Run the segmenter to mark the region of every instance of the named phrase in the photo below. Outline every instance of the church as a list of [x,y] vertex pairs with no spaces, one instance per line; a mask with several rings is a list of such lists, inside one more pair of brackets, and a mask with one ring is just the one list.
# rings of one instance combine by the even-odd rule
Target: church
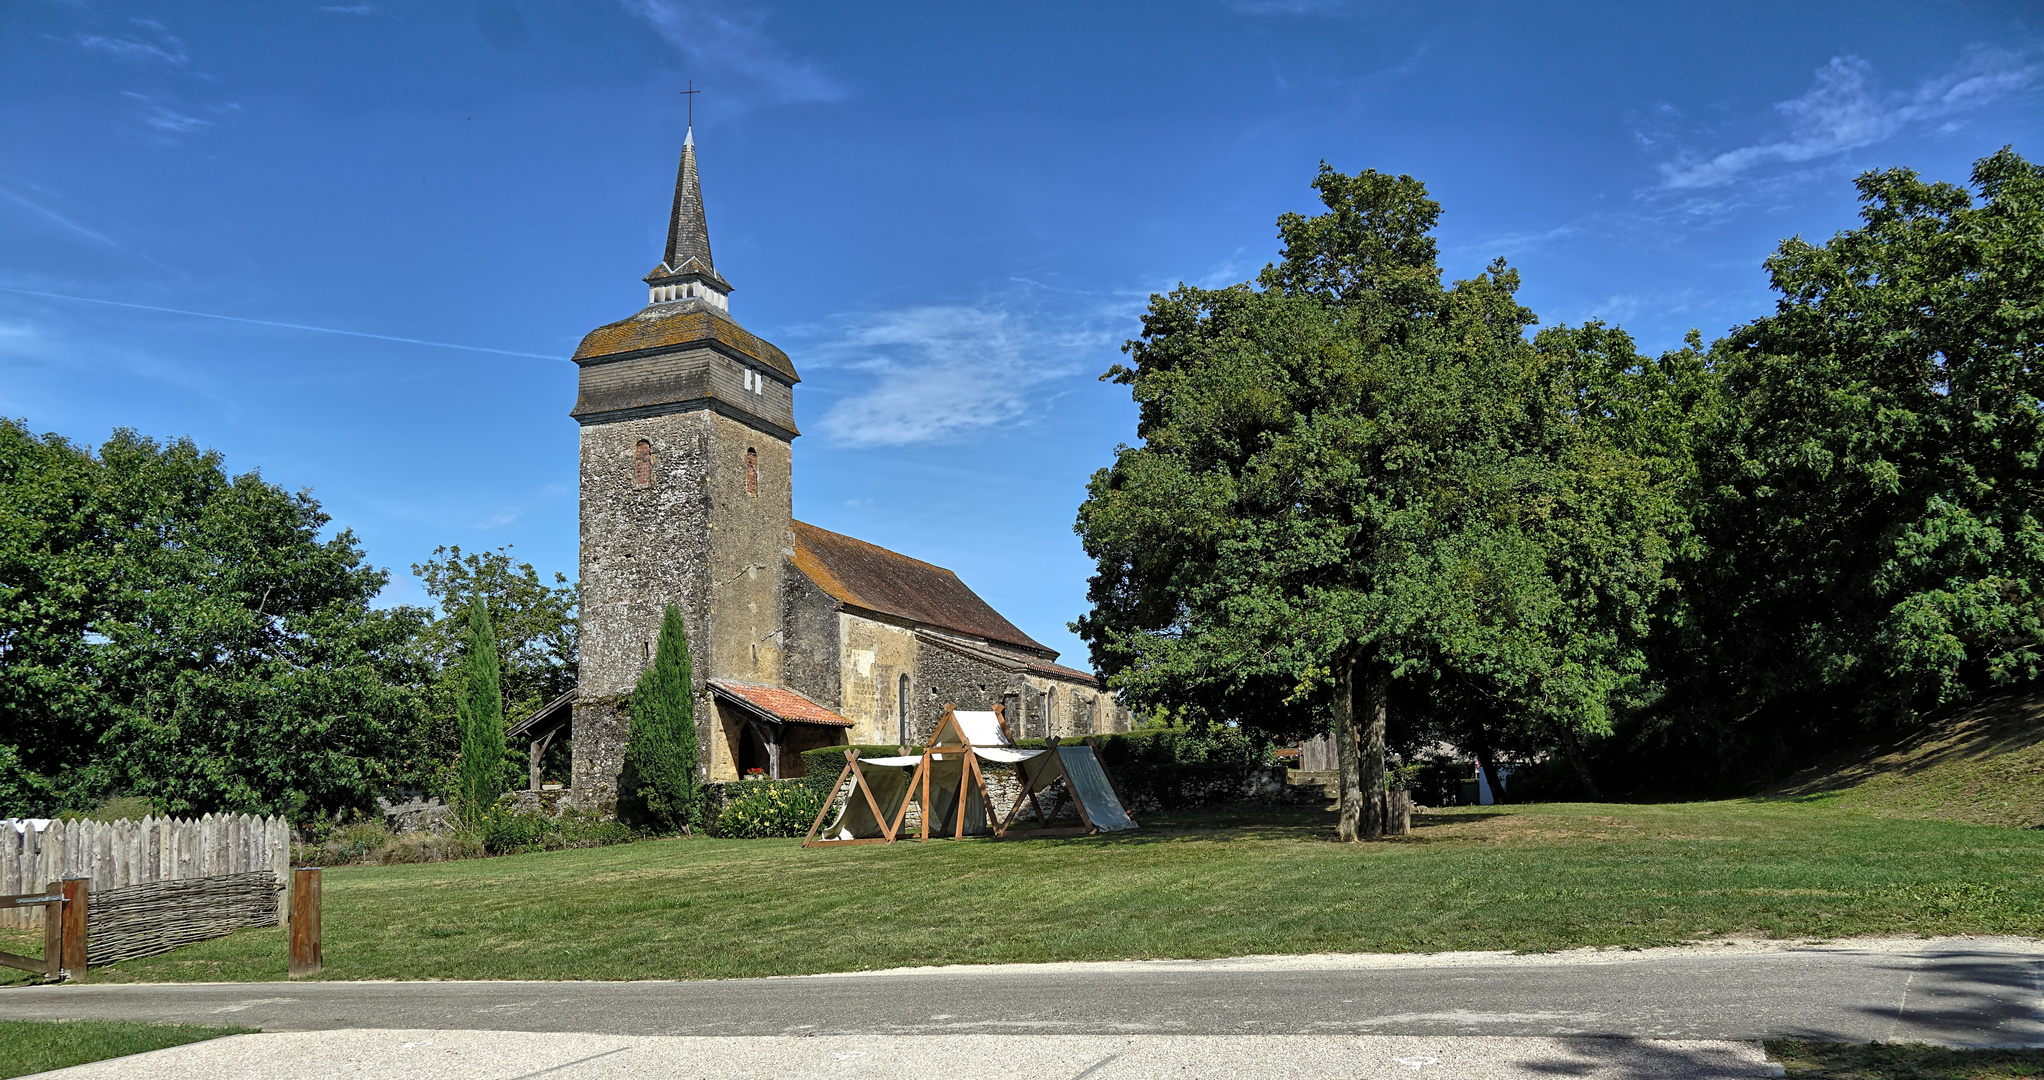
[[692,130],[683,143],[664,254],[646,278],[647,305],[637,313],[589,332],[574,355],[580,382],[572,416],[580,426],[580,683],[572,698],[519,725],[521,735],[572,727],[571,800],[587,810],[613,807],[628,728],[626,701],[652,654],[666,605],[678,605],[689,631],[703,768],[711,781],[799,775],[801,751],[836,744],[916,744],[928,736],[947,702],[975,710],[1004,705],[1015,738],[1066,736],[1128,730],[1129,716],[1091,674],[1055,663],[1058,655],[1014,626],[947,569],[792,518],[795,366],[782,350],[745,330],[730,314],[731,285],[713,266]]

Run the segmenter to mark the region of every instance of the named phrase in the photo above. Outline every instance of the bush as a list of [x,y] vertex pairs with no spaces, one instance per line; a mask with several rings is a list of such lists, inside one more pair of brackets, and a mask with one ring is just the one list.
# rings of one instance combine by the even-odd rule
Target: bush
[[[827,746],[802,752],[799,756],[806,774],[797,781],[814,791],[820,801],[830,796],[835,782],[844,767],[844,752],[849,749],[856,749],[862,758],[896,756],[899,747],[895,745],[862,745],[853,746],[841,745]],[[921,747],[910,747],[912,753],[921,753]]]
[[474,826],[485,852],[492,855],[509,854],[545,850],[548,834],[558,828],[537,811],[517,809],[498,804],[487,809]]
[[630,701],[630,718],[619,805],[656,832],[684,831],[697,825],[702,811],[692,671],[684,620],[677,605],[668,604],[656,644],[652,664],[641,673]]
[[823,796],[801,780],[786,781],[746,781],[734,786],[739,789],[717,820],[717,835],[729,838],[797,837],[804,836],[823,806]]
[[129,820],[136,820],[157,814],[151,800],[138,796],[123,796],[106,800],[90,811],[67,810],[58,814],[57,819],[62,821],[85,820],[102,823]]
[[570,809],[556,817],[500,803],[486,813],[476,832],[482,848],[489,854],[495,855],[601,846],[637,839],[637,831],[623,823]]

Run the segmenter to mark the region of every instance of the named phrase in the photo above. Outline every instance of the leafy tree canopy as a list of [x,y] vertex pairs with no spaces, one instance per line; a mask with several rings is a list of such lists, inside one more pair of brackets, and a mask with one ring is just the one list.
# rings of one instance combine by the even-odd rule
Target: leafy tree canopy
[[[1604,730],[1613,697],[1636,684],[1643,669],[1642,640],[1681,521],[1675,495],[1682,465],[1663,459],[1686,357],[1646,363],[1621,333],[1596,326],[1526,338],[1535,317],[1516,302],[1517,274],[1499,262],[1474,279],[1443,285],[1431,233],[1440,211],[1416,180],[1367,172],[1347,177],[1323,166],[1316,183],[1328,212],[1279,220],[1284,256],[1251,285],[1212,290],[1183,287],[1152,299],[1141,339],[1106,377],[1130,386],[1139,407],[1138,444],[1093,478],[1077,527],[1098,567],[1090,589],[1095,610],[1075,624],[1103,672],[1139,706],[1177,707],[1196,720],[1239,723],[1282,735],[1301,735],[1347,715],[1358,676],[1413,721],[1439,725],[1479,717],[1515,732]],[[1383,767],[1364,753],[1362,786],[1372,788]]]
[[1701,547],[1684,568],[1684,602],[1665,657],[1668,678],[1684,690],[1659,717],[1661,747],[1710,745],[1700,760],[1780,756],[1818,740],[1851,718],[1902,721],[1984,686],[2037,678],[2044,630],[2044,535],[2038,516],[2044,495],[2044,170],[2006,149],[1975,164],[1972,187],[1926,182],[1906,169],[1871,172],[1858,178],[1862,224],[1820,246],[1790,238],[1766,264],[1780,298],[1775,313],[1737,328],[1713,349],[1726,400],[1698,446]]
[[450,763],[461,745],[459,706],[467,684],[460,664],[470,641],[469,621],[472,605],[479,600],[486,609],[501,668],[500,681],[505,715],[515,721],[575,687],[577,675],[578,595],[575,586],[558,572],[548,584],[529,563],[513,563],[509,545],[493,551],[465,552],[458,546],[436,548],[431,558],[411,568],[440,609],[417,638],[423,661],[435,672],[428,689],[429,722],[423,739],[434,762]]
[[32,814],[86,807],[115,794],[141,795],[173,814],[212,811],[283,812],[298,818],[319,810],[366,806],[376,792],[411,775],[417,764],[419,665],[409,643],[426,618],[419,609],[371,607],[388,576],[366,562],[350,531],[320,538],[329,520],[309,493],[289,494],[252,472],[230,478],[217,455],[183,439],[162,445],[123,428],[95,452],[53,435],[35,436],[19,421],[0,421],[0,717],[0,814]]

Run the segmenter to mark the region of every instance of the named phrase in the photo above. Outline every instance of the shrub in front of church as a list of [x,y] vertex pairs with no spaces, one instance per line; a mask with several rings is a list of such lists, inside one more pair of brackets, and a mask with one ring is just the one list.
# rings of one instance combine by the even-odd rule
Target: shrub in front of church
[[638,836],[628,825],[571,809],[554,818],[536,811],[498,804],[487,810],[474,831],[487,854],[496,855],[600,846],[628,841]]
[[687,648],[686,629],[678,607],[669,604],[654,651],[653,663],[641,673],[630,703],[630,723],[620,796],[621,809],[655,832],[673,833],[699,825],[702,797],[699,776],[691,664]]
[[748,781],[738,785],[742,790],[728,803],[717,821],[717,835],[729,838],[797,837],[805,835],[823,804],[822,797],[808,785],[798,780],[785,781]]

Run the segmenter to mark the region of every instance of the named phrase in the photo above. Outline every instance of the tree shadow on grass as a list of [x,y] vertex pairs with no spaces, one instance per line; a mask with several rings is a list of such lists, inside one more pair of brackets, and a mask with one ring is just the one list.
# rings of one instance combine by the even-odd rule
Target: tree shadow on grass
[[[1074,837],[1033,837],[1039,841],[1128,846],[1195,841],[1217,842],[1270,841],[1336,842],[1336,817],[1333,811],[1316,807],[1291,807],[1256,804],[1225,804],[1188,810],[1162,811],[1140,815],[1137,830]],[[1412,819],[1413,833],[1446,825],[1476,823],[1510,815],[1504,812],[1451,814],[1415,814]],[[1031,839],[1029,829],[1010,829],[1008,840]],[[1387,843],[1411,842],[1424,836],[1385,837]]]

